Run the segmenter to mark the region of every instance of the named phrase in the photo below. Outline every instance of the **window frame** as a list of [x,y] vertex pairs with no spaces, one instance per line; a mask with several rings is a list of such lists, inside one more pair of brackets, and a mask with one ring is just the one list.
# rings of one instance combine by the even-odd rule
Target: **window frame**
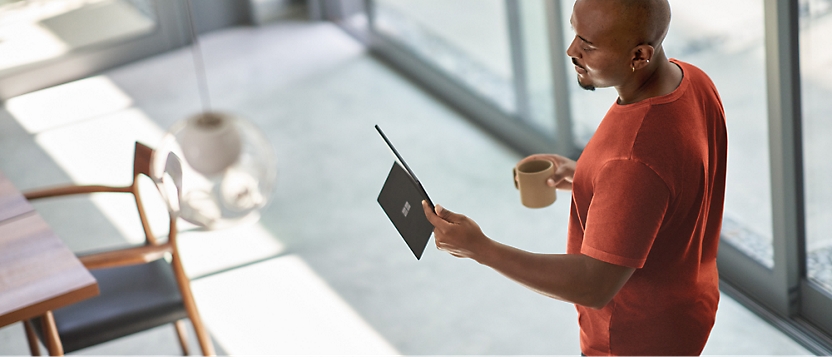
[[[774,267],[768,268],[725,241],[721,240],[718,261],[722,291],[814,353],[832,356],[832,294],[806,279],[806,242],[802,136],[802,113],[799,47],[799,0],[764,0],[765,55],[772,204],[772,241]],[[522,120],[516,120],[495,105],[476,95],[426,62],[410,54],[408,50],[394,40],[372,30],[374,0],[364,0],[370,27],[365,42],[374,54],[453,107],[457,109],[520,153],[554,152],[577,158],[582,148],[575,145],[567,83],[564,32],[559,1],[545,1],[553,82],[553,99],[555,104],[556,136],[543,135]],[[518,11],[509,11],[509,16],[517,16]],[[516,6],[510,2],[519,0],[507,0],[507,6]],[[508,21],[516,27],[517,18]],[[518,35],[511,35],[511,40],[517,40]],[[319,0],[324,7],[328,0]],[[515,64],[515,71],[523,67]],[[523,57],[512,55],[514,60]],[[512,45],[513,50],[522,46]]]

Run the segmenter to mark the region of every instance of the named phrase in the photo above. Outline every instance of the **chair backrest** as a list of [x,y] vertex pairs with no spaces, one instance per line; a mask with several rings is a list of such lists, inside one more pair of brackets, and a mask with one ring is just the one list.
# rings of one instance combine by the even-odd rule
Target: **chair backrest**
[[[84,265],[93,270],[135,265],[146,263],[155,262],[169,254],[172,271],[172,277],[176,282],[177,288],[182,298],[187,317],[191,320],[203,354],[208,355],[214,355],[215,351],[197,309],[190,287],[190,282],[185,273],[179,256],[176,242],[177,230],[176,225],[177,215],[174,210],[168,209],[169,219],[169,229],[167,242],[160,242],[152,232],[139,189],[139,183],[140,175],[144,175],[153,180],[151,167],[154,150],[138,141],[135,145],[133,179],[130,186],[122,187],[87,185],[83,186],[73,185],[43,189],[29,192],[24,194],[28,199],[32,199],[97,192],[112,192],[131,193],[135,200],[147,243],[143,246],[104,252],[79,257]],[[181,176],[178,159],[174,155],[171,161],[170,156],[167,169],[173,169],[172,176]],[[180,341],[186,354],[187,348],[183,336],[184,330],[180,322],[176,322],[176,326]],[[30,338],[30,347],[33,335],[27,327],[27,334]],[[159,190],[158,186],[154,185],[155,189]]]
[[[131,191],[135,199],[138,211],[146,239],[146,244],[158,245],[159,241],[152,231],[149,222],[139,190],[138,182],[140,175],[144,175],[152,179],[150,167],[153,154],[153,149],[137,141],[135,142],[134,163],[133,181],[131,185]],[[175,222],[176,218],[170,212],[170,220],[168,237],[175,241],[176,233]]]
[[[178,210],[178,197],[181,191],[181,179],[182,171],[180,161],[173,153],[169,153],[165,164],[165,169],[170,175],[176,190],[176,198],[169,197],[167,192],[159,192],[165,200],[176,199],[177,209],[168,208],[169,218],[169,229],[167,245],[170,247],[173,258],[171,264],[182,295],[185,308],[194,328],[199,344],[204,355],[215,355],[215,351],[207,331],[198,312],[190,287],[190,283],[185,273],[179,256],[176,242],[177,232],[177,216],[174,212]],[[148,242],[154,245],[159,244],[150,228],[138,189],[138,181],[139,175],[146,175],[157,183],[151,173],[151,167],[154,150],[147,146],[137,141],[135,145],[134,164],[134,173],[132,189],[137,205]],[[186,342],[183,336],[184,331],[181,325],[177,324],[176,326],[184,353],[187,354]]]
[[151,161],[153,153],[153,149],[137,141],[135,144],[134,161],[134,181],[138,175],[143,174],[151,178],[151,173],[150,169]]

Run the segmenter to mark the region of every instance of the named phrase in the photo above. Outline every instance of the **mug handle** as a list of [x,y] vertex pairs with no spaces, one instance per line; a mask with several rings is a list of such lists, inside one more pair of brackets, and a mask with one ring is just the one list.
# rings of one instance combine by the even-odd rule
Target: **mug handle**
[[516,168],[515,166],[512,170],[513,175],[512,179],[514,183],[515,188],[519,190],[519,184],[517,178]]

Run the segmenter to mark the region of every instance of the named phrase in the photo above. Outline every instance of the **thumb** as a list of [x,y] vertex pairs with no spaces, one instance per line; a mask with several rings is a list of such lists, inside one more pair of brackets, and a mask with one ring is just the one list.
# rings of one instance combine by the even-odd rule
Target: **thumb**
[[462,216],[463,215],[458,214],[446,209],[440,205],[436,205],[436,214],[444,220],[453,223],[459,222],[461,220]]
[[568,174],[568,169],[565,165],[561,165],[557,167],[554,173],[547,181],[547,185],[550,187],[556,187],[559,183],[565,179]]

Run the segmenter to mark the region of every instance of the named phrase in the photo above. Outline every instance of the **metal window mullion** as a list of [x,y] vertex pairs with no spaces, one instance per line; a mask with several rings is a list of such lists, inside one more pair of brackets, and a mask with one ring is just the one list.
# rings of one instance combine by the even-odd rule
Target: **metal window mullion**
[[802,161],[799,51],[798,0],[765,0],[765,23],[766,63],[770,146],[774,261],[775,293],[768,302],[774,310],[785,316],[793,316],[799,313],[799,294],[800,280],[805,274],[805,236]]
[[336,22],[343,19],[345,17],[347,8],[346,8],[344,3],[340,0],[307,0],[307,14],[310,20],[315,21],[331,21]]
[[374,0],[364,0],[365,11],[367,16],[368,26],[370,32],[375,31],[375,7],[376,5]]
[[573,130],[571,108],[568,85],[569,81],[566,72],[566,46],[564,40],[562,18],[560,0],[545,0],[545,8],[547,23],[552,78],[554,109],[556,125],[556,142],[558,152],[576,160],[581,148],[576,147]]
[[528,89],[528,82],[527,78],[525,49],[522,29],[519,0],[505,0],[506,15],[507,19],[509,41],[515,100],[515,114],[522,120],[528,122],[532,122]]
[[307,15],[310,21],[323,21],[324,19],[323,0],[306,0],[307,11]]

